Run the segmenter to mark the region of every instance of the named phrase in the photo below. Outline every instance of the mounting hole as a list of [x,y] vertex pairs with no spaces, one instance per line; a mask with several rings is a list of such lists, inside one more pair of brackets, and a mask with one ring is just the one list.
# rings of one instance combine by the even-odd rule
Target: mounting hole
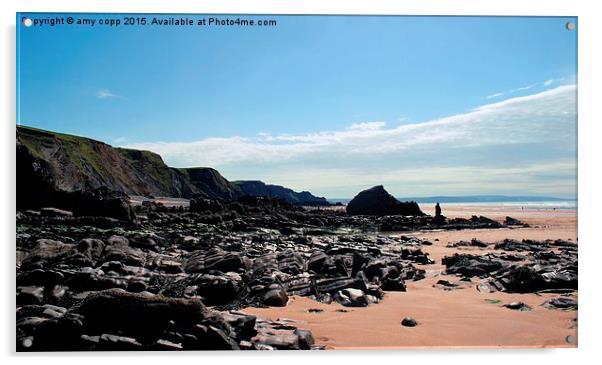
[[565,25],[566,29],[570,31],[574,30],[576,26],[575,23],[568,21]]
[[33,25],[33,21],[29,18],[26,17],[22,19],[22,22],[25,27],[29,27]]
[[575,342],[575,337],[572,335],[568,335],[566,338],[566,342],[570,344],[576,343]]

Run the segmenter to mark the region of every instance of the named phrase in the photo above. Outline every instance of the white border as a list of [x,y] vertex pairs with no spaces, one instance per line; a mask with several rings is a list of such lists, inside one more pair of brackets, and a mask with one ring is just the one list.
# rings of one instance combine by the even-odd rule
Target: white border
[[[517,0],[413,0],[401,1],[369,0],[324,1],[308,0],[301,1],[267,0],[260,1],[152,0],[53,0],[6,0],[1,2],[2,34],[2,107],[3,117],[1,149],[3,172],[0,182],[0,224],[3,267],[2,293],[6,295],[1,302],[3,317],[0,343],[5,363],[36,363],[59,362],[63,364],[104,364],[108,361],[141,358],[150,364],[163,364],[172,357],[177,361],[198,361],[300,364],[308,360],[341,363],[357,363],[402,362],[460,364],[471,362],[486,364],[499,364],[537,362],[573,364],[591,362],[600,347],[600,303],[602,288],[597,270],[600,266],[602,240],[598,239],[597,224],[602,215],[600,193],[602,187],[599,158],[602,135],[600,125],[602,121],[598,110],[601,92],[596,89],[602,82],[600,75],[602,34],[600,12],[595,6],[596,1],[574,0],[521,1]],[[24,355],[14,353],[14,261],[15,157],[14,138],[15,104],[15,15],[16,11],[82,12],[233,13],[312,14],[394,14],[417,15],[542,15],[579,16],[579,67],[578,71],[579,93],[579,207],[580,274],[579,348],[555,350],[412,350],[390,351],[334,351],[323,353],[250,354],[246,353],[183,353],[85,354],[79,353]]]

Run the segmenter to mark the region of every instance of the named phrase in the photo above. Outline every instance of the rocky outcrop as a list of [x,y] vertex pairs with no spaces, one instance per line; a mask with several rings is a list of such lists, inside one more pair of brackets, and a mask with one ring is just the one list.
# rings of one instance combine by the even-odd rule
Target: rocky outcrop
[[75,207],[73,202],[88,199],[88,195],[98,196],[97,189],[102,189],[104,195],[150,195],[189,198],[195,196],[213,199],[233,199],[244,194],[212,168],[195,168],[177,169],[168,167],[159,155],[151,152],[113,147],[104,143],[87,138],[45,131],[18,125],[16,138],[17,152],[17,210],[50,206],[71,210],[78,214],[79,207]]
[[[525,240],[521,242],[507,239],[495,244],[486,244],[496,250],[524,252],[528,254],[511,255],[506,253],[489,253],[485,255],[456,254],[442,258],[442,264],[446,266],[446,274],[455,274],[468,278],[476,276],[486,279],[477,286],[478,290],[486,292],[501,291],[511,293],[527,293],[543,291],[565,291],[576,290],[578,286],[578,276],[577,245],[572,242],[560,240],[552,241],[535,241]],[[558,252],[547,250],[552,248],[558,248]]]
[[[216,200],[199,201],[199,212],[173,210],[147,213],[145,217],[109,230],[87,222],[86,227],[76,224],[82,218],[54,210],[45,214],[32,210],[17,214],[17,259],[16,263],[17,351],[98,350],[215,350],[238,349],[318,349],[310,332],[296,328],[295,322],[262,320],[236,311],[247,306],[288,306],[294,296],[303,296],[327,303],[335,302],[351,307],[375,305],[384,298],[384,291],[407,291],[406,282],[424,279],[425,271],[417,266],[432,263],[420,248],[392,249],[406,240],[372,234],[336,235],[326,224],[338,226],[345,221],[353,225],[354,218],[324,210],[315,210],[310,213],[276,199],[247,196],[242,200],[220,204],[218,213],[212,212],[213,206],[204,204]],[[219,221],[207,224],[207,217],[220,217]],[[421,246],[424,241],[414,238],[413,246]],[[361,217],[362,221],[379,217]]]
[[191,168],[170,168],[174,178],[174,189],[178,195],[171,195],[184,198],[201,197],[212,199],[227,200],[232,200],[245,195],[237,187],[226,179],[215,169],[204,167],[195,167]]
[[245,196],[273,198],[297,205],[330,205],[325,198],[317,197],[306,191],[299,192],[277,185],[267,185],[259,181],[241,181],[232,183],[223,177],[217,170],[206,167],[178,168],[168,167],[159,155],[149,151],[113,147],[102,142],[87,138],[53,132],[17,125],[16,143],[17,147],[17,210],[46,207],[52,207],[73,210],[65,201],[71,199],[67,195],[73,193],[85,195],[98,189],[130,195],[204,199],[228,201],[235,200]]
[[317,197],[313,195],[308,191],[296,192],[291,189],[277,185],[266,184],[261,181],[235,181],[232,183],[236,186],[245,194],[253,196],[260,196],[271,197],[281,199],[289,203],[297,205],[327,206],[331,204],[323,197]]
[[373,215],[378,216],[393,215],[416,216],[423,216],[424,214],[420,209],[417,203],[413,202],[401,202],[386,191],[382,185],[378,185],[369,189],[362,191],[353,198],[348,204],[346,209],[349,215]]

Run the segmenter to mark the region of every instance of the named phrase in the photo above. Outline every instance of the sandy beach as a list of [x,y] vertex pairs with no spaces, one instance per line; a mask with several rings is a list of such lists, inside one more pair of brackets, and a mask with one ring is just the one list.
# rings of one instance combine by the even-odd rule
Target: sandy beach
[[[447,231],[416,232],[411,234],[432,241],[434,245],[423,248],[436,263],[422,266],[427,272],[425,280],[407,282],[407,292],[388,292],[380,303],[364,308],[347,308],[336,303],[324,304],[305,297],[292,297],[285,308],[246,308],[244,312],[274,319],[291,319],[296,326],[311,330],[318,344],[322,344],[328,349],[350,349],[428,347],[573,347],[577,346],[577,311],[545,308],[542,304],[547,299],[560,296],[556,294],[532,294],[484,293],[476,290],[475,280],[462,289],[446,290],[433,285],[439,280],[458,281],[458,277],[443,274],[444,266],[440,263],[443,257],[458,252],[481,254],[486,253],[487,249],[473,248],[447,248],[447,243],[476,238],[490,243],[508,238],[544,240],[555,239],[577,240],[577,210],[533,210],[501,206],[451,205],[443,208],[443,214],[450,218],[483,215],[501,221],[508,215],[530,224],[530,228],[517,228]],[[519,311],[508,309],[502,305],[520,300],[531,307],[531,311]],[[408,316],[419,322],[417,327],[405,327],[400,324],[402,319]],[[434,206],[420,207],[428,214],[434,214]],[[573,293],[573,299],[577,300],[577,293]]]

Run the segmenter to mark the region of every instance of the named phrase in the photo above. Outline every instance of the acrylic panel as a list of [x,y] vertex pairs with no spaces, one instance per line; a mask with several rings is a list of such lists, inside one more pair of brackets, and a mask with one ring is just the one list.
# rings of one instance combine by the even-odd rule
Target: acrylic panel
[[578,295],[577,191],[577,17],[255,15],[185,14],[19,13],[17,17],[16,226],[16,351],[282,350],[379,349],[426,347],[576,347]]

